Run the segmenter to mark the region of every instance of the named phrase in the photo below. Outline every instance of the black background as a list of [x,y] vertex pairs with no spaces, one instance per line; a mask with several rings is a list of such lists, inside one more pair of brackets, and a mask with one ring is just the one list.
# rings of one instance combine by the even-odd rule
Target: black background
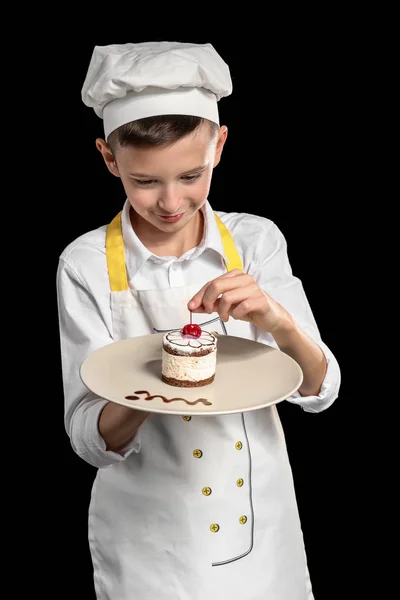
[[[275,221],[285,235],[293,271],[302,281],[323,339],[335,354],[342,369],[342,384],[339,397],[331,408],[321,414],[309,414],[285,401],[278,406],[286,435],[307,551],[309,567],[316,600],[354,598],[352,591],[360,586],[352,558],[360,549],[356,531],[356,510],[353,489],[357,484],[357,447],[353,431],[357,420],[351,368],[352,335],[351,282],[353,262],[357,260],[357,247],[350,233],[349,211],[357,184],[354,178],[354,161],[356,98],[352,94],[354,79],[351,53],[342,53],[348,29],[344,26],[338,33],[322,20],[318,27],[308,25],[305,18],[297,25],[292,21],[289,29],[285,20],[260,30],[238,34],[225,27],[216,27],[213,34],[207,25],[199,36],[177,26],[139,26],[109,29],[105,25],[82,29],[77,22],[66,47],[61,43],[54,51],[58,71],[54,78],[58,101],[54,113],[59,116],[57,129],[59,152],[51,158],[54,185],[53,193],[60,207],[52,249],[54,279],[59,254],[68,243],[84,232],[109,222],[121,208],[125,197],[120,181],[109,174],[95,145],[95,138],[103,135],[102,122],[81,100],[80,93],[94,45],[155,40],[211,42],[230,66],[233,82],[233,95],[220,102],[221,123],[228,126],[229,134],[220,165],[216,168],[209,199],[214,209],[259,214]],[[63,399],[58,344],[56,297],[53,293],[54,372],[58,373],[56,399],[59,435],[62,440],[62,486],[57,541],[59,547],[67,546],[70,564],[62,563],[63,595],[86,600],[94,598],[91,565],[87,542],[87,510],[95,469],[74,455],[63,427]]]

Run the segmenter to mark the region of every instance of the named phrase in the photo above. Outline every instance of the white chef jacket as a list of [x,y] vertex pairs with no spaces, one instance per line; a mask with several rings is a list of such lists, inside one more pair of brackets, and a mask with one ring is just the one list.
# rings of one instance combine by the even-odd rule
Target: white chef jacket
[[[107,450],[98,430],[98,416],[106,401],[87,391],[79,376],[79,368],[84,359],[97,348],[114,341],[113,323],[110,308],[110,290],[105,251],[106,225],[81,236],[66,247],[60,257],[57,281],[65,404],[65,424],[73,448],[78,455],[99,469],[114,468],[142,450],[140,430],[120,453]],[[237,249],[242,259],[244,271],[252,275],[262,288],[291,313],[301,328],[320,345],[326,355],[328,366],[319,396],[302,397],[297,392],[287,400],[300,405],[307,412],[319,412],[329,407],[338,396],[340,384],[340,369],[334,356],[321,338],[301,283],[292,273],[288,258],[285,239],[276,224],[266,218],[248,214],[215,212],[232,234]],[[129,287],[135,290],[155,290],[161,288],[177,288],[199,282],[203,283],[221,275],[221,265],[226,258],[220,234],[211,207],[207,201],[203,210],[205,221],[205,233],[199,246],[178,257],[158,257],[145,248],[132,230],[129,217],[130,204],[126,201],[122,214],[122,230]],[[250,326],[251,338],[278,348],[271,335]],[[143,589],[141,600],[153,598]],[[280,421],[274,406],[264,410],[274,410],[274,420]],[[189,600],[197,600],[194,591]],[[254,596],[247,600],[260,600]],[[167,492],[163,487],[160,494]],[[159,542],[163,543],[161,534]]]

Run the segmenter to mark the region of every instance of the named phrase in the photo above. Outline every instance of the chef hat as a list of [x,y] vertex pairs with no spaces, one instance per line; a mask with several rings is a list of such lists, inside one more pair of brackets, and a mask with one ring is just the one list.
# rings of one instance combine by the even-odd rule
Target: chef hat
[[232,92],[232,84],[229,68],[210,43],[202,44],[171,42],[146,42],[121,44],[94,47],[88,70],[82,89],[82,100],[87,106],[92,107],[97,115],[103,119],[105,138],[117,128],[126,123],[150,116],[171,114],[188,115],[203,117],[219,124],[218,101]]

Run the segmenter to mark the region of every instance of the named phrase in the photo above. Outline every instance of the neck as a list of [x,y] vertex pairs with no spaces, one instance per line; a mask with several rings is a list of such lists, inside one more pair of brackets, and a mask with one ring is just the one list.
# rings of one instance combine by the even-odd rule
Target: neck
[[131,209],[130,214],[130,218],[133,229],[140,240],[148,250],[158,256],[172,256],[179,257],[189,250],[199,245],[202,239],[204,230],[204,219],[202,211],[199,209],[182,230],[169,234],[159,230],[154,227],[149,228],[149,224]]

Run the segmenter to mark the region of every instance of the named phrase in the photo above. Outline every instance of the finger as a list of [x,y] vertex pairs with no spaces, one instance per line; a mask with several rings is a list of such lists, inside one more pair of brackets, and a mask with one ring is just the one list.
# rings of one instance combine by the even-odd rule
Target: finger
[[244,274],[239,275],[228,278],[218,278],[212,281],[210,285],[203,292],[202,299],[202,303],[207,312],[212,312],[212,309],[217,300],[226,293],[235,289],[246,287],[251,281],[251,283],[255,280]]
[[245,275],[241,275],[227,279],[215,280],[212,283],[205,291],[203,296],[202,303],[206,310],[211,311],[218,298],[224,297],[228,293],[232,292],[237,289],[242,290],[248,286],[250,282],[254,281]]
[[222,320],[226,322],[228,321],[230,316],[236,308],[236,306],[250,298],[258,293],[259,289],[256,283],[231,290],[223,294],[219,300],[218,312]]
[[[191,299],[188,303],[188,309],[196,312],[200,312],[197,310],[202,304],[204,295],[210,286],[215,282],[226,279],[230,279],[236,277],[239,275],[243,275],[243,272],[238,269],[233,270],[228,272],[217,278],[206,283]],[[208,312],[206,311],[200,311],[203,312]]]
[[231,315],[233,319],[240,320],[251,320],[252,316],[255,313],[259,312],[259,313],[268,311],[268,302],[264,295],[258,295],[253,297],[249,297],[245,299],[232,308]]
[[212,282],[210,281],[201,288],[192,298],[188,303],[188,309],[192,311],[193,312],[206,312],[202,304],[203,297],[206,291],[211,284]]

